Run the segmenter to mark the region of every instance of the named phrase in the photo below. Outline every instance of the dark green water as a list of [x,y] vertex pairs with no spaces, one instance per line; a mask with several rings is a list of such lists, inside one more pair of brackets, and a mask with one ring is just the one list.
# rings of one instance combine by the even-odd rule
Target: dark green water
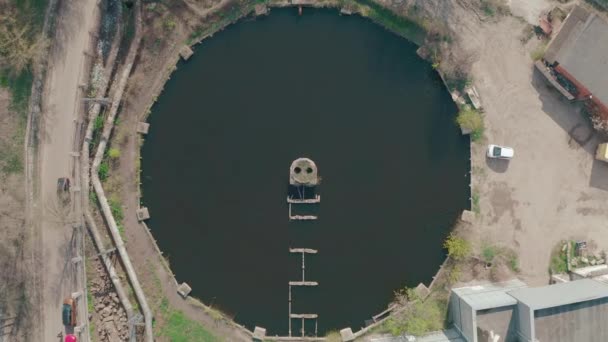
[[[201,44],[190,61],[180,65],[151,113],[151,129],[143,149],[143,197],[152,214],[151,228],[180,282],[187,281],[193,288],[193,295],[224,311],[252,330],[255,325],[266,327],[271,335],[288,333],[288,280],[301,280],[301,256],[288,254],[289,247],[316,248],[320,253],[306,258],[306,280],[319,281],[319,287],[293,290],[293,313],[318,313],[319,333],[350,326],[355,330],[386,307],[395,289],[429,282],[446,256],[441,244],[461,211],[469,206],[469,144],[454,123],[456,108],[435,71],[415,54],[415,45],[361,18],[339,16],[336,11],[306,9],[300,18],[295,9],[273,10],[267,17],[234,25]],[[289,222],[286,198],[290,162],[300,156],[313,158],[323,179],[318,191],[322,198],[316,222]],[[293,332],[298,335],[300,325],[294,319]]]

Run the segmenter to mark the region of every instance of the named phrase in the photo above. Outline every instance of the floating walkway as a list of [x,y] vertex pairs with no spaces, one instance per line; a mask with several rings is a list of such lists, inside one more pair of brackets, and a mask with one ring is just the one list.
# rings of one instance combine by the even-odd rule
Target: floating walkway
[[[293,162],[290,168],[290,185],[297,187],[299,198],[294,198],[288,195],[287,200],[289,207],[289,221],[298,220],[302,221],[309,220],[317,220],[317,216],[313,215],[292,215],[292,204],[315,204],[320,203],[320,195],[315,194],[314,198],[306,198],[305,189],[308,187],[313,188],[319,184],[320,178],[317,173],[317,168],[313,161],[307,158],[299,158]],[[289,252],[294,254],[301,253],[301,263],[302,277],[300,281],[288,281],[288,323],[289,321],[288,329],[289,339],[292,339],[292,320],[295,319],[301,320],[301,337],[305,338],[305,320],[315,320],[315,325],[314,337],[317,337],[318,315],[313,313],[292,313],[292,287],[314,287],[318,286],[318,282],[314,281],[307,281],[305,277],[305,259],[307,254],[317,254],[318,250],[309,248],[289,248]]]
[[289,197],[287,197],[287,201],[288,203],[299,204],[311,204],[320,203],[320,195],[316,194],[314,199],[297,199]]
[[305,281],[305,256],[308,254],[316,254],[319,252],[315,249],[305,248],[290,248],[289,252],[294,254],[301,253],[302,257],[302,281],[288,281],[289,288],[289,292],[288,303],[289,311],[288,315],[289,321],[289,326],[288,330],[290,338],[292,335],[292,326],[291,328],[292,319],[302,319],[301,332],[301,336],[304,337],[305,335],[305,319],[315,320],[315,336],[317,336],[318,314],[300,314],[292,313],[292,287],[314,287],[318,286],[318,282],[314,281]]
[[289,286],[318,286],[318,282],[314,281],[289,281]]
[[315,215],[292,215],[292,203],[289,203],[289,219],[292,220],[298,220],[303,221],[312,220],[316,220],[319,218]]
[[318,251],[314,249],[300,248],[291,248],[289,249],[290,253],[300,253],[317,254],[318,252]]

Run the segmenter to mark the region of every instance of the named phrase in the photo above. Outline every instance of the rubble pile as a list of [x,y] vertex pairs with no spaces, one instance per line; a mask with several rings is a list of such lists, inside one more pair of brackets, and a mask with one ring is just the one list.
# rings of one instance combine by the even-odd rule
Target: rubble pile
[[89,289],[91,293],[93,301],[92,305],[94,309],[94,313],[91,312],[92,316],[92,322],[95,326],[99,341],[107,341],[111,342],[120,341],[127,341],[129,333],[126,313],[122,306],[106,271],[101,262],[93,262],[99,277],[96,279],[91,279]]

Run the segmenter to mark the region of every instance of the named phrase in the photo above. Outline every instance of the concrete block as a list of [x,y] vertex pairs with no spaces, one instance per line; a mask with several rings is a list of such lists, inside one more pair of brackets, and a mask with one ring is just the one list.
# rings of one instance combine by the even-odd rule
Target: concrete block
[[178,286],[177,291],[183,298],[186,298],[192,290],[190,286],[187,283],[183,282],[182,284]]
[[253,336],[254,339],[259,340],[261,341],[265,339],[266,335],[266,329],[261,327],[256,326],[254,329]]
[[137,132],[144,135],[148,133],[149,129],[149,124],[145,122],[139,122],[137,125]]
[[415,289],[416,294],[422,299],[425,299],[430,293],[430,289],[422,283],[419,283],[417,287]]
[[463,222],[470,223],[470,224],[474,223],[475,219],[476,216],[474,212],[468,210],[464,210],[461,215],[461,219]]
[[350,328],[345,328],[341,330],[340,331],[340,335],[342,339],[343,342],[353,341],[355,338],[351,328],[349,327]]
[[269,11],[267,6],[263,4],[256,4],[254,8],[256,16],[259,16],[268,14]]
[[147,207],[142,207],[138,209],[136,213],[137,217],[140,222],[146,220],[150,218],[150,215],[148,210]]
[[179,53],[182,59],[184,60],[188,60],[193,54],[193,52],[189,45],[185,45],[180,49]]

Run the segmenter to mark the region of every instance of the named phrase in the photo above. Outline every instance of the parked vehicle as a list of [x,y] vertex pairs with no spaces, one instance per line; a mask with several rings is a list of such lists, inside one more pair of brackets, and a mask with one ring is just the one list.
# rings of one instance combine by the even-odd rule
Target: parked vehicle
[[57,194],[58,198],[64,202],[65,202],[69,201],[70,197],[70,179],[66,177],[60,177],[62,178],[58,178],[57,185]]
[[65,336],[65,338],[64,342],[77,342],[77,339],[75,335],[69,334]]
[[513,148],[509,147],[502,146],[490,144],[491,145],[488,145],[487,153],[487,157],[492,158],[505,159],[509,159],[513,158],[514,154],[514,152]]
[[69,297],[64,300],[62,308],[62,321],[65,326],[75,326],[76,324],[76,304],[73,298]]

